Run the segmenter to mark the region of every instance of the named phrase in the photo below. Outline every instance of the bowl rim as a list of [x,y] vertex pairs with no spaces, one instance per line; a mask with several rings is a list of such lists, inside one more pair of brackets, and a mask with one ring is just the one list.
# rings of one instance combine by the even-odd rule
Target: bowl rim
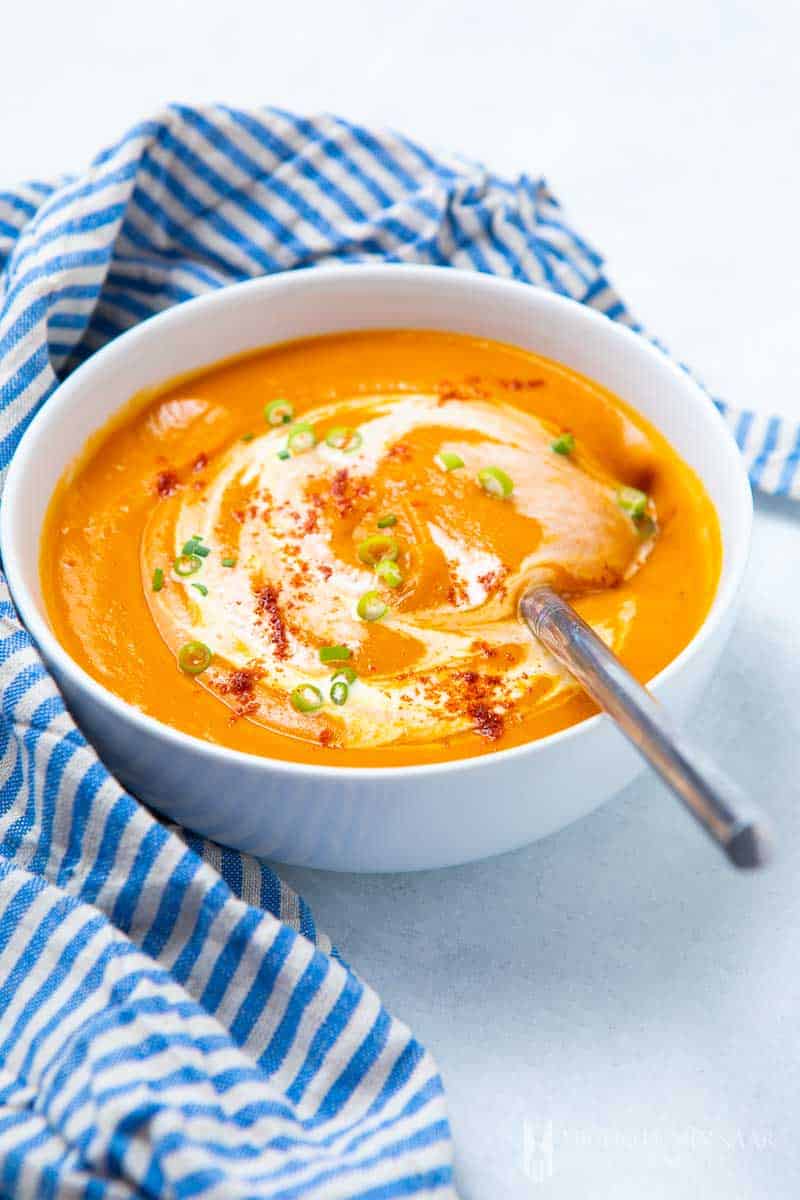
[[[32,418],[10,462],[0,504],[0,552],[9,589],[20,618],[43,657],[115,717],[171,745],[179,745],[217,763],[291,776],[363,781],[450,774],[501,765],[541,753],[552,746],[586,736],[603,724],[611,726],[611,718],[601,712],[543,737],[508,748],[446,761],[399,766],[344,766],[297,762],[238,750],[210,742],[158,720],[112,692],[86,672],[62,646],[26,584],[16,563],[14,522],[17,493],[21,492],[41,435],[93,375],[120,354],[133,349],[139,341],[151,338],[155,329],[168,336],[171,327],[200,321],[244,291],[269,291],[310,285],[323,279],[329,284],[355,272],[376,284],[400,273],[421,283],[446,276],[455,284],[529,298],[562,311],[566,320],[599,327],[619,345],[633,346],[668,370],[696,405],[701,405],[738,480],[737,506],[741,532],[735,545],[723,544],[724,573],[703,623],[683,650],[645,685],[655,695],[694,658],[715,635],[740,593],[749,554],[753,515],[752,493],[744,462],[732,434],[712,400],[687,371],[646,338],[595,309],[563,295],[523,282],[460,268],[397,263],[371,264],[348,263],[263,276],[224,287],[175,305],[133,326],[94,353],[62,382]],[[220,360],[210,357],[206,368]]]

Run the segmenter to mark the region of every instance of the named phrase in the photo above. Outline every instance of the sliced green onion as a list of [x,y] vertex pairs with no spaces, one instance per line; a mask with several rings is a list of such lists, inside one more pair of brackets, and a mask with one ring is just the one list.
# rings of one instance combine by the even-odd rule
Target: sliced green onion
[[354,453],[361,447],[363,440],[361,433],[357,430],[342,426],[331,429],[326,436],[326,444],[345,453]]
[[195,589],[205,598],[208,594],[208,589],[205,585],[198,583],[194,583],[190,585]]
[[312,684],[305,683],[295,687],[290,696],[290,700],[294,708],[300,713],[312,713],[317,711],[322,707],[324,700],[322,692]]
[[248,443],[252,441],[255,435],[252,433],[248,433],[242,436],[242,442]]
[[347,683],[343,680],[338,680],[332,683],[330,690],[330,698],[335,705],[340,706],[345,704],[349,695],[349,688]]
[[164,573],[162,568],[155,568],[152,581],[152,590],[156,592],[160,591],[164,585]]
[[635,488],[626,486],[621,486],[617,492],[617,500],[619,507],[634,519],[642,516],[645,512],[648,499],[647,495],[643,492]]
[[457,453],[446,451],[442,451],[437,455],[435,460],[440,467],[447,472],[464,467],[464,461]]
[[207,557],[210,553],[210,549],[202,544],[202,539],[197,535],[193,535],[184,545],[182,549],[182,554],[190,556]]
[[396,562],[390,559],[382,559],[375,565],[375,574],[388,586],[392,588],[397,588],[402,584],[403,580],[402,573]]
[[182,553],[175,561],[173,567],[175,574],[182,578],[190,576],[198,571],[202,566],[202,558],[193,553]]
[[392,527],[396,524],[398,519],[396,515],[392,513],[389,513],[379,518],[376,523],[378,528],[381,529]]
[[319,653],[320,662],[325,663],[349,660],[351,656],[351,651],[347,646],[341,645],[328,645],[320,648]]
[[268,424],[272,426],[279,426],[283,424],[287,424],[294,419],[294,408],[289,400],[281,398],[272,401],[265,406],[264,411],[264,415]]
[[480,485],[489,495],[503,499],[509,498],[513,491],[514,486],[513,482],[506,472],[496,467],[488,467],[478,471],[477,480]]
[[575,439],[572,433],[568,432],[561,435],[551,443],[551,449],[555,452],[563,456],[569,456],[574,449],[575,445]]
[[375,591],[368,591],[361,596],[357,605],[357,612],[359,617],[364,620],[369,622],[380,620],[388,612],[388,607],[382,599],[379,593]]
[[646,513],[639,518],[635,519],[635,521],[639,534],[642,539],[646,539],[655,535],[657,528],[656,522]]
[[307,423],[298,423],[292,427],[289,433],[287,444],[288,450],[293,454],[299,454],[307,452],[315,446],[317,442],[316,434],[312,426]]
[[236,566],[237,560],[235,557],[223,557],[221,560],[221,565],[227,568],[231,568]]
[[291,456],[289,450],[284,448],[280,450],[277,454],[277,458],[284,461],[289,459]]
[[374,566],[380,561],[386,559],[395,560],[399,552],[399,545],[395,538],[385,534],[375,534],[358,543],[357,548],[357,553],[360,560],[367,565]]
[[357,680],[357,672],[351,666],[342,666],[336,670],[332,676],[332,681],[336,682],[340,677],[344,679],[346,683],[350,686]]
[[178,665],[183,672],[190,675],[198,675],[207,669],[212,660],[212,652],[207,645],[199,641],[191,641],[184,644],[180,649],[178,656]]

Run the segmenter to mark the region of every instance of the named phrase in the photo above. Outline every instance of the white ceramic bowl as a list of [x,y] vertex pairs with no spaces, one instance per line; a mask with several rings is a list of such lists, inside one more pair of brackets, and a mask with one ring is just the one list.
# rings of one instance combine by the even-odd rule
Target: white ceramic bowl
[[391,265],[317,269],[257,280],[185,303],[138,326],[96,354],[58,389],[27,430],[6,478],[0,529],[3,559],[13,597],[81,728],[119,780],[137,796],[182,824],[223,843],[286,862],[343,870],[404,870],[443,866],[499,853],[547,835],[592,810],[625,785],[643,768],[641,762],[607,717],[596,717],[536,742],[478,758],[413,768],[349,769],[296,764],[248,755],[202,742],[151,719],[104,689],[71,660],[53,635],[42,603],[37,552],[45,511],[57,481],[94,432],[138,390],[242,351],[297,337],[363,328],[412,327],[457,331],[512,343],[560,361],[606,386],[654,422],[703,480],[721,520],[724,554],[721,583],[708,618],[690,645],[651,683],[652,692],[681,719],[687,716],[714,668],[729,633],[748,552],[752,511],[749,485],[736,446],[708,397],[676,366],[644,340],[592,310],[536,288],[464,271]]

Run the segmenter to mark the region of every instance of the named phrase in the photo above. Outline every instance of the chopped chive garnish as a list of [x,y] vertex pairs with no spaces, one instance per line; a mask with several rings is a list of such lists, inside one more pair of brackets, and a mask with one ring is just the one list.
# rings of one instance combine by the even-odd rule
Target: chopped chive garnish
[[514,486],[513,482],[506,472],[496,467],[488,467],[478,471],[477,480],[480,485],[488,494],[497,498],[506,499],[512,494]]
[[342,426],[331,429],[325,438],[328,446],[346,453],[353,453],[361,447],[363,440],[360,432],[351,428]]
[[459,455],[453,452],[446,451],[442,451],[437,455],[435,460],[440,467],[447,472],[464,467],[464,461]]
[[322,646],[319,651],[319,659],[323,663],[342,661],[348,660],[351,656],[351,651],[347,646],[341,645],[329,645],[327,646]]
[[317,441],[316,435],[312,426],[307,423],[298,423],[292,427],[287,440],[287,449],[293,454],[300,454],[308,451],[316,445]]
[[337,669],[332,676],[332,681],[336,682],[340,677],[344,679],[346,683],[350,686],[357,680],[357,672],[351,667],[346,665]]
[[152,590],[156,592],[160,591],[164,585],[164,573],[162,568],[155,568],[152,581]]
[[193,553],[183,553],[175,560],[173,568],[176,575],[182,578],[190,576],[198,571],[202,566],[202,558]]
[[191,641],[184,644],[180,649],[178,656],[178,665],[183,672],[190,675],[198,675],[207,669],[212,660],[212,652],[207,645],[199,641]]
[[194,583],[190,585],[199,592],[202,596],[206,597],[208,594],[208,589],[205,585],[198,583]]
[[246,443],[251,442],[254,438],[255,435],[252,433],[248,433],[243,436],[241,440]]
[[382,599],[378,592],[374,591],[368,591],[362,595],[357,604],[357,612],[359,617],[364,620],[370,622],[379,620],[388,612],[388,607]]
[[297,686],[290,695],[290,700],[294,708],[300,713],[312,713],[317,711],[322,707],[324,700],[322,692],[312,684],[305,683]]
[[574,449],[575,445],[575,438],[572,433],[566,432],[551,443],[551,449],[555,452],[563,456],[569,456]]
[[357,553],[360,560],[367,565],[374,566],[380,561],[386,559],[395,560],[399,552],[398,542],[390,536],[385,534],[375,534],[358,543],[357,548]]
[[333,703],[338,706],[344,705],[348,699],[349,691],[348,684],[343,680],[338,680],[332,683],[330,690],[330,697]]
[[399,587],[403,581],[402,573],[396,562],[387,558],[379,561],[375,567],[375,574],[388,586],[392,588]]
[[619,507],[634,519],[641,517],[645,512],[648,498],[645,493],[635,488],[626,486],[621,486],[617,492],[617,500]]
[[207,557],[210,553],[209,548],[203,545],[201,538],[197,535],[195,535],[184,544],[181,554],[189,556],[197,556],[203,558]]
[[277,454],[278,459],[283,461],[288,460],[291,456],[289,449],[281,449]]
[[268,424],[272,426],[279,426],[283,424],[287,424],[294,419],[294,408],[289,400],[281,398],[272,401],[265,406],[264,411],[264,415]]
[[223,557],[221,560],[221,565],[227,568],[231,568],[236,566],[237,560],[235,557]]
[[398,518],[395,514],[389,513],[379,518],[376,523],[378,528],[381,529],[393,527],[397,522]]

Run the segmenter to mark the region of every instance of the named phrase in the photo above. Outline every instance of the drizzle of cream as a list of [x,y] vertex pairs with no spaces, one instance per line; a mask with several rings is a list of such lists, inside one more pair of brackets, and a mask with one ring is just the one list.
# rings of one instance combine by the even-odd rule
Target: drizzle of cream
[[[536,419],[507,406],[476,401],[441,404],[435,395],[366,396],[347,402],[351,411],[360,405],[370,412],[359,426],[363,442],[355,453],[346,454],[321,442],[309,452],[278,461],[277,455],[286,442],[286,429],[268,430],[248,443],[237,442],[218,458],[202,494],[185,492],[176,498],[177,516],[169,527],[164,505],[155,509],[143,541],[142,572],[144,591],[161,635],[174,652],[189,639],[206,642],[214,652],[214,664],[197,682],[218,692],[229,670],[258,665],[261,672],[248,719],[295,731],[299,722],[288,704],[288,696],[299,683],[314,683],[327,699],[333,670],[319,662],[318,645],[328,643],[359,647],[366,629],[355,610],[359,596],[376,585],[372,570],[339,561],[333,554],[329,527],[319,512],[317,529],[303,533],[302,518],[309,508],[304,491],[308,479],[330,479],[344,466],[356,478],[373,474],[391,446],[416,429],[433,424],[484,435],[498,444],[494,460],[527,454],[532,443],[548,447],[551,436]],[[517,645],[520,660],[503,672],[502,709],[525,699],[534,683],[545,678],[550,684],[541,704],[576,686],[518,622],[512,601],[490,600],[481,579],[502,566],[496,556],[455,537],[431,521],[429,533],[465,590],[461,612],[388,612],[382,625],[416,639],[424,651],[411,670],[397,677],[375,677],[354,682],[346,706],[325,711],[343,743],[352,747],[384,744],[395,740],[428,741],[468,729],[471,719],[432,684],[449,677],[454,667],[473,661],[476,638],[494,647]],[[183,579],[171,575],[170,586],[155,594],[147,584],[161,553],[179,554],[184,543],[197,533],[213,548],[232,487],[249,491],[248,518],[242,523],[236,567],[224,568],[218,551],[203,559],[202,573]],[[273,582],[286,633],[287,657],[276,657],[266,620],[259,620],[254,594],[255,578]],[[621,607],[617,621],[598,630],[609,644],[619,648],[636,610],[630,603]],[[341,400],[304,414],[304,420],[323,428],[343,407]],[[542,484],[527,489],[523,480],[514,497],[522,511],[541,503]],[[289,582],[300,558],[308,566],[301,589]],[[553,547],[546,547],[523,562],[523,572],[547,558]],[[466,458],[479,452],[471,442],[452,442]],[[548,461],[547,470],[564,470],[564,463]],[[204,597],[190,586],[198,581],[208,590]]]

